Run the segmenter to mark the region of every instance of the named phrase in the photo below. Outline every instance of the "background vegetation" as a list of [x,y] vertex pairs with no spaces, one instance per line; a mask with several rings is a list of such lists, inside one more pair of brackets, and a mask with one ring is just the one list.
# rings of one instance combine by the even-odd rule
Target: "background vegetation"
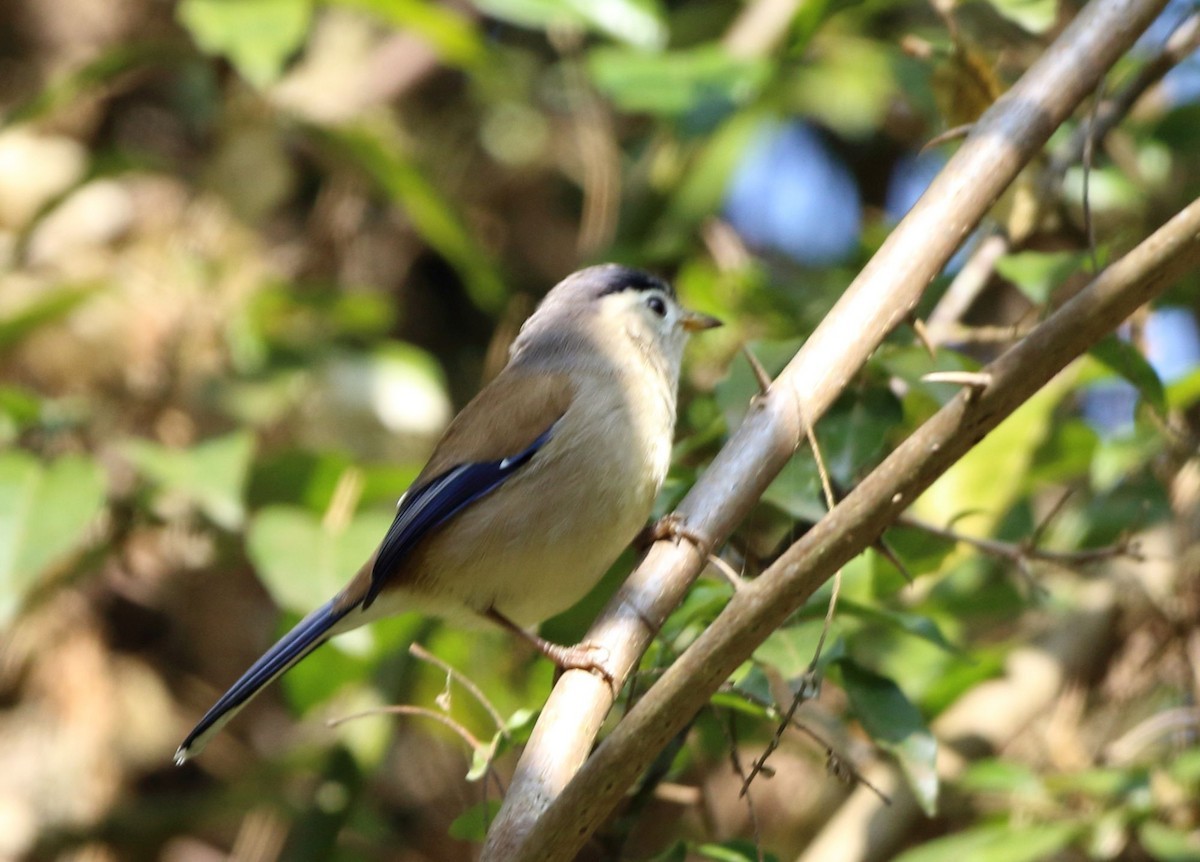
[[[0,14],[0,857],[40,859],[470,859],[519,744],[550,687],[553,669],[508,636],[403,617],[342,638],[298,666],[186,768],[169,764],[176,744],[206,706],[289,624],[333,593],[374,546],[444,423],[499,365],[518,324],[555,280],[583,264],[616,258],[670,275],[687,303],[729,322],[689,351],[674,471],[659,508],[666,512],[742,417],[756,388],[743,343],[773,372],[783,365],[956,145],[928,141],[970,121],[1034,60],[1075,11],[1049,0],[962,3],[486,0],[470,5],[398,0],[9,0]],[[908,521],[844,571],[841,603],[815,664],[829,590],[774,634],[645,780],[585,858],[831,859],[816,835],[862,775],[896,761],[927,818],[903,837],[905,860],[1192,859],[1200,857],[1200,458],[1200,280],[1192,276],[1051,384],[921,498]],[[835,483],[847,489],[957,390],[923,374],[977,368],[1200,191],[1200,88],[1195,57],[1156,81],[1095,153],[1086,185],[1065,128],[938,282],[916,315],[939,325],[895,332],[817,430]],[[738,576],[751,578],[825,510],[815,466],[803,448],[721,556]],[[643,666],[648,681],[714,617],[734,587],[713,568],[671,619]],[[1111,88],[1130,80],[1196,6],[1177,2],[1111,76]],[[633,560],[629,556],[590,600],[542,629],[553,640],[575,640]],[[964,309],[940,302],[962,266],[987,246],[999,254]],[[797,689],[810,697],[743,799],[738,791]],[[491,709],[407,645],[416,640],[475,684]],[[339,719],[393,703],[450,717],[453,729],[418,713]]]

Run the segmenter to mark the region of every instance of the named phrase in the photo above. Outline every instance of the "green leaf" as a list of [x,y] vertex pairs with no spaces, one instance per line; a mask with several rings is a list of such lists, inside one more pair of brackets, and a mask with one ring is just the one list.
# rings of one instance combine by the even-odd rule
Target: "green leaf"
[[901,854],[895,862],[1013,862],[1039,862],[1048,858],[1072,842],[1081,831],[1081,827],[1072,823],[1049,824],[1015,827],[1006,824],[980,826],[932,841]]
[[927,714],[937,715],[956,701],[968,691],[983,682],[1002,676],[1005,667],[1006,651],[1000,648],[984,648],[976,646],[964,660],[952,662],[939,673],[922,695],[921,702]]
[[967,529],[978,535],[987,535],[997,516],[1007,510],[1020,493],[1028,487],[1028,473],[1034,454],[1048,433],[1056,405],[1074,387],[1070,375],[1059,375],[1030,398],[937,480],[915,503],[917,513],[935,523],[951,523],[963,513],[964,501],[974,501],[974,505],[987,507],[986,512],[973,513]]
[[589,68],[597,87],[625,111],[649,113],[669,117],[677,117],[697,111],[724,114],[753,97],[761,87],[769,70],[765,64],[732,57],[718,46],[706,45],[698,48],[655,54],[615,47],[598,47],[589,54]]
[[[808,672],[824,627],[824,619],[820,618],[784,627],[773,631],[753,653],[755,661],[774,667],[788,680],[796,680]],[[840,627],[835,617],[830,627],[818,665],[819,669],[842,655],[842,651],[839,645]]]
[[701,581],[694,585],[685,598],[663,625],[660,636],[666,642],[670,643],[696,635],[710,624],[724,608],[733,592],[732,588],[727,582]]
[[1187,785],[1200,785],[1200,748],[1193,747],[1174,756],[1171,760],[1168,769],[1170,776],[1177,782]]
[[42,414],[42,401],[32,393],[22,388],[0,385],[0,443],[6,443],[15,436],[19,430],[35,423]]
[[[888,546],[900,559],[913,577],[938,571],[946,560],[956,550],[956,543],[949,539],[934,535],[924,530],[903,526],[894,526],[889,528],[883,537]],[[879,565],[892,566],[881,554],[878,558]]]
[[850,599],[842,598],[838,605],[839,613],[880,624],[924,640],[954,655],[962,655],[962,651],[947,639],[933,619],[919,614],[860,604]]
[[299,50],[307,35],[312,16],[312,0],[181,0],[176,12],[180,23],[188,30],[199,47],[207,53],[225,58],[252,84],[261,88],[271,84],[279,77],[288,58]]
[[[715,400],[724,414],[728,428],[736,428],[743,420],[753,398],[759,394],[759,386],[749,362],[743,357],[738,357],[730,362],[727,375],[715,386]],[[777,376],[803,344],[803,339],[790,339],[779,341],[752,341],[746,347],[757,359],[770,377]]]
[[788,83],[794,110],[847,138],[861,139],[869,135],[883,123],[889,106],[895,98],[894,60],[881,43],[846,33],[838,35],[826,30],[822,49],[806,63],[798,64]]
[[535,722],[539,714],[536,710],[526,708],[514,711],[504,722],[504,728],[506,732],[513,741],[521,743],[527,741],[534,728]]
[[60,77],[37,90],[28,100],[7,110],[4,120],[5,126],[13,126],[37,120],[65,107],[105,86],[114,79],[140,69],[154,67],[160,73],[165,69],[174,69],[189,59],[189,54],[178,50],[178,45],[173,42],[154,42],[140,37],[135,43],[117,44],[106,49],[96,46],[99,51],[93,59],[79,66],[74,65]]
[[484,777],[497,752],[497,747],[504,737],[498,731],[486,745],[473,749],[470,767],[465,779],[470,782],[476,782]]
[[481,843],[485,840],[488,828],[499,810],[501,804],[500,800],[486,800],[485,802],[474,805],[456,818],[449,826],[449,835],[457,840]]
[[1187,409],[1193,404],[1200,399],[1200,367],[1169,384],[1166,391],[1167,401],[1172,410],[1181,411]]
[[[881,348],[877,361],[879,366],[887,375],[898,377],[906,383],[909,391],[905,399],[906,419],[913,425],[924,421],[939,407],[943,406],[958,393],[961,387],[952,384],[931,382],[921,379],[927,374],[938,371],[977,371],[980,367],[979,361],[953,350],[940,347],[935,357],[931,357],[926,349],[922,347],[886,344]],[[917,410],[910,409],[917,406],[921,408]]]
[[1153,820],[1148,820],[1142,824],[1138,831],[1138,841],[1153,859],[1163,862],[1193,862],[1200,857],[1200,833],[1193,829],[1187,831],[1179,830]]
[[879,386],[867,386],[840,398],[827,415],[817,423],[817,435],[823,456],[835,482],[846,484],[881,455],[889,438],[903,419],[903,411],[899,400],[886,388]]
[[[1144,201],[1145,187],[1145,177],[1134,178],[1120,168],[1101,164],[1093,167],[1086,173],[1087,198],[1094,217],[1106,216],[1138,206]],[[1064,201],[1080,207],[1084,198],[1085,174],[1082,165],[1075,165],[1067,170],[1062,182],[1062,197]],[[1104,265],[1107,254],[1106,246],[1098,246],[1100,264]]]
[[936,767],[937,742],[925,724],[920,713],[895,682],[862,667],[849,659],[841,659],[837,665],[841,672],[843,685],[858,719],[873,740],[896,757],[908,783],[922,809],[931,817],[936,813],[938,778]]
[[598,3],[593,0],[563,0],[564,4],[578,12],[582,19],[593,29],[632,46],[643,49],[660,49],[666,44],[668,35],[667,26],[659,3],[654,0],[606,0]]
[[[746,680],[737,684],[733,689],[716,693],[710,699],[709,704],[716,708],[730,710],[762,720],[767,720],[773,713],[758,702],[750,700],[741,690],[745,684],[752,688],[761,688],[765,691],[769,687],[761,669],[755,669],[750,672],[758,674],[755,679],[750,679],[748,674]],[[770,700],[768,692],[767,699]]]
[[487,15],[525,27],[548,30],[564,26],[586,27],[642,49],[660,48],[666,43],[667,32],[660,5],[654,0],[608,0],[599,4],[592,0],[476,0],[475,5]]
[[[364,694],[373,691],[363,686],[387,660],[406,653],[408,647],[429,622],[417,613],[408,613],[382,619],[336,637],[323,647],[314,651],[284,675],[280,683],[295,714],[306,714],[316,707],[328,704],[333,697],[348,691],[350,700],[339,705],[338,714],[347,715],[365,708],[377,707],[380,703],[362,702]],[[301,611],[288,609],[278,630],[281,635],[297,623],[303,615],[318,605],[314,603]],[[373,725],[390,728],[393,723],[386,719],[381,722],[368,722]],[[393,693],[380,684],[378,694],[387,697]],[[371,737],[375,730],[361,734],[354,733],[360,740]],[[333,592],[323,596],[320,602],[328,601]]]
[[449,65],[468,68],[477,66],[485,57],[484,46],[478,32],[466,16],[450,8],[422,0],[322,0],[323,4],[360,10],[395,28],[413,32],[424,38],[437,52],[440,58]]
[[1048,30],[1057,20],[1058,8],[1057,0],[990,0],[990,4],[995,8],[998,13],[1033,34],[1041,34]]
[[681,841],[677,841],[661,853],[646,862],[687,862],[688,856],[688,849],[686,844]]
[[997,260],[996,269],[1005,278],[1012,282],[1035,304],[1044,305],[1049,299],[1052,292],[1071,274],[1085,267],[1085,255],[1078,252],[1031,252],[1012,253]]
[[466,777],[468,781],[475,782],[485,777],[489,767],[499,756],[527,742],[538,713],[527,708],[515,712],[504,722],[504,726],[497,731],[487,745],[475,749],[472,754],[472,764]]
[[1149,778],[1143,770],[1133,770],[1114,767],[1096,767],[1075,772],[1056,775],[1047,779],[1047,785],[1060,793],[1068,792],[1095,798],[1099,800],[1111,800],[1126,796],[1139,788],[1149,793]]
[[728,183],[746,148],[761,126],[763,117],[748,109],[734,114],[704,140],[702,149],[690,159],[686,170],[682,172],[683,179],[670,201],[667,211],[656,230],[664,235],[654,240],[655,245],[668,246],[685,234],[689,239],[691,228],[714,213],[723,201]]
[[957,782],[962,788],[975,793],[999,793],[1025,797],[1038,796],[1044,793],[1043,785],[1037,774],[1026,765],[1007,760],[995,759],[986,759],[971,765]]
[[791,518],[803,524],[815,524],[827,513],[828,507],[825,500],[820,478],[815,462],[809,453],[801,451],[781,470],[762,495],[761,501],[775,507]]
[[316,452],[298,449],[290,449],[271,453],[254,461],[249,478],[246,496],[250,508],[259,509],[271,505],[300,504],[316,513],[322,513],[328,508],[339,481],[345,472],[355,466],[348,456],[334,452]]
[[770,853],[760,857],[758,846],[754,842],[744,839],[734,839],[719,843],[709,843],[693,847],[694,852],[704,859],[716,860],[716,862],[758,862],[761,858],[767,862],[779,858]]
[[1135,387],[1139,393],[1160,415],[1167,412],[1167,398],[1162,382],[1153,368],[1140,351],[1130,343],[1114,335],[1108,335],[1089,350],[1089,354]]
[[8,349],[37,329],[61,319],[97,292],[97,287],[88,285],[65,287],[40,293],[34,301],[14,312],[8,313],[0,322],[0,350]]
[[333,528],[308,510],[285,506],[272,506],[261,511],[252,518],[247,537],[247,551],[271,596],[281,607],[305,613],[325,602],[341,588],[366,560],[385,534],[393,518],[390,513],[376,512],[359,513],[342,529]]
[[0,455],[0,626],[13,616],[25,595],[48,568],[77,547],[85,531],[104,506],[106,484],[104,472],[95,462],[82,456],[67,455],[47,466],[28,453],[13,451]]
[[245,517],[243,491],[254,448],[254,436],[248,432],[240,431],[202,442],[189,449],[175,449],[145,440],[132,440],[123,447],[124,453],[140,472],[166,492],[181,495],[199,509],[216,524],[228,530],[234,530],[241,526]]
[[1030,480],[1044,484],[1075,482],[1076,477],[1085,476],[1090,472],[1100,439],[1095,430],[1081,418],[1064,418],[1052,424],[1046,438],[1036,451],[1033,462],[1030,466]]

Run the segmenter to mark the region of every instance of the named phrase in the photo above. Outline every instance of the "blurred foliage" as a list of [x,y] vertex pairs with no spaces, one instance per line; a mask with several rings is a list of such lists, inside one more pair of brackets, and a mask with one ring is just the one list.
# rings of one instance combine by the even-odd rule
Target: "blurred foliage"
[[[339,638],[294,669],[183,770],[169,764],[175,745],[204,708],[286,627],[338,589],[369,553],[448,418],[499,366],[520,322],[555,280],[583,264],[612,258],[669,274],[686,302],[729,322],[689,349],[673,471],[657,510],[667,512],[745,415],[758,384],[737,350],[746,343],[771,374],[782,368],[922,187],[899,189],[900,166],[938,133],[976,118],[1068,22],[1070,5],[1024,0],[954,4],[807,2],[776,23],[755,13],[775,4],[726,0],[492,0],[446,5],[419,0],[125,0],[13,0],[0,14],[0,628],[0,857],[136,859],[462,859],[475,852],[554,671],[507,635],[401,616]],[[847,790],[832,775],[860,775],[875,760],[898,762],[929,823],[906,838],[903,860],[1200,859],[1199,673],[1200,375],[1192,349],[1200,291],[1193,275],[1163,300],[1193,327],[1157,337],[1148,310],[1063,373],[937,483],[903,523],[841,573],[839,609],[827,628],[828,584],[764,642],[642,785],[585,858],[795,859]],[[907,326],[892,334],[816,429],[834,484],[844,494],[957,391],[927,372],[976,369],[1200,191],[1199,109],[1153,91],[1098,150],[1086,183],[1096,248],[1088,248],[1081,168],[1039,185],[1036,162],[983,228],[1012,239],[955,337],[930,354]],[[721,554],[740,577],[753,578],[826,510],[816,466],[803,446]],[[982,752],[941,736],[938,723],[1011,674],[1027,648],[1062,666],[1067,684]],[[666,623],[622,709],[719,614],[734,587],[710,570]],[[542,629],[557,640],[576,639],[634,561],[627,554],[589,599]],[[731,766],[760,756],[797,693],[803,733],[788,731],[743,801]],[[929,315],[962,261],[934,282],[916,314]],[[1080,623],[1099,585],[1104,595],[1101,634]],[[1110,88],[1145,64],[1151,44],[1120,62]],[[963,771],[938,775],[939,745],[967,760]],[[458,674],[407,653],[417,640]],[[1171,349],[1186,356],[1183,372],[1162,372]],[[1135,538],[1145,553],[1140,563],[1120,552]],[[921,157],[945,160],[954,140]],[[1084,113],[1049,145],[1062,147]]]

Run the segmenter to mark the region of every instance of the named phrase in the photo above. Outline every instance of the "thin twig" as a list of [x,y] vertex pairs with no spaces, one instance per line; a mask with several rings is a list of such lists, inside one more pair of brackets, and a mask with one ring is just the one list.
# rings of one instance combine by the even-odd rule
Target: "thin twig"
[[[817,467],[827,507],[831,511],[837,503],[827,467],[811,423],[804,421],[804,431]],[[809,668],[808,673],[814,675],[828,633],[831,628],[841,587],[842,573],[840,567],[834,574],[832,588],[824,622]],[[791,713],[799,703],[794,702]]]
[[940,326],[930,334],[934,344],[961,344],[959,345],[1010,343],[1024,337],[1033,329],[1032,325],[1013,324],[1009,325],[988,325],[972,326],[959,323],[947,323]]
[[444,713],[418,706],[404,705],[390,705],[377,707],[337,718],[329,719],[325,724],[332,729],[344,723],[362,718],[386,714],[409,715],[431,719],[442,724],[454,732],[475,751],[486,750],[487,744],[479,740],[462,725]]
[[[818,685],[817,670],[821,654],[835,615],[842,581],[842,572],[839,568],[833,577],[833,584],[822,629],[812,658],[800,685],[794,693],[784,718],[778,723],[775,733],[764,751],[755,761],[748,776],[744,778],[740,793],[745,797],[752,781],[763,771],[770,756],[779,746],[786,728],[793,723],[795,713],[803,701],[809,698]],[[805,434],[814,458],[828,509],[832,510],[837,503],[829,473],[812,424],[804,422]]]
[[742,348],[744,356],[746,357],[756,381],[761,395],[766,395],[770,389],[772,383],[772,379],[756,356],[751,350],[749,346],[744,344]]
[[892,566],[896,568],[905,580],[910,585],[914,583],[914,577],[903,561],[891,546],[882,537],[872,546],[874,550],[886,559]]
[[969,545],[986,554],[1017,564],[1024,560],[1034,560],[1054,564],[1067,569],[1092,563],[1119,558],[1125,558],[1144,563],[1145,557],[1134,543],[1125,539],[1113,545],[1074,551],[1055,551],[1037,547],[1030,544],[1016,544],[999,540],[972,536],[947,528],[941,527],[906,514],[896,520],[896,526],[909,527],[950,541]]
[[711,217],[704,222],[701,228],[701,237],[710,256],[720,272],[725,273],[743,269],[750,265],[753,258],[740,236],[728,223],[719,218]]
[[1010,241],[1004,233],[995,232],[984,235],[927,318],[926,324],[932,341],[936,344],[952,341],[943,335],[947,328],[958,323],[988,284],[994,272],[997,261],[1007,253],[1010,247]]
[[984,389],[991,384],[990,375],[980,372],[956,371],[937,371],[925,374],[920,379],[927,383],[948,383],[967,387],[973,389]]
[[1100,79],[1086,123],[1087,130],[1082,157],[1082,205],[1084,229],[1088,246],[1092,276],[1099,271],[1099,261],[1096,246],[1095,228],[1090,203],[1090,176],[1092,168],[1096,138],[1095,133],[1097,114],[1103,93],[1104,79]]
[[1200,709],[1193,707],[1176,707],[1155,714],[1140,722],[1106,747],[1105,762],[1116,765],[1128,765],[1134,763],[1140,754],[1162,737],[1168,734],[1186,735],[1189,741],[1194,740],[1200,733]]
[[708,560],[731,585],[735,591],[742,589],[747,581],[740,575],[724,560],[718,556],[710,553],[708,556]]
[[454,679],[476,699],[490,715],[496,725],[498,731],[507,737],[506,722],[499,712],[473,681],[443,660],[424,649],[420,644],[413,642],[409,648],[409,652],[413,657],[434,665],[446,673],[448,677]]
[[945,130],[931,138],[922,145],[919,152],[922,154],[939,145],[948,141],[964,138],[970,133],[974,126],[974,123],[968,123]]
[[753,797],[746,792],[751,780],[744,771],[738,751],[737,742],[736,721],[737,713],[730,709],[727,713],[727,725],[722,725],[729,748],[729,754],[732,769],[742,782],[742,790],[739,797],[745,799],[754,839],[755,846],[759,862],[763,862],[763,855],[760,829]]
[[328,506],[322,518],[322,528],[331,533],[342,533],[349,523],[358,504],[364,482],[363,471],[355,467],[349,467],[340,474]]
[[797,9],[801,4],[801,0],[753,0],[744,6],[722,38],[722,46],[731,57],[742,59],[751,59],[763,56],[773,49],[786,34]]
[[1044,516],[1037,523],[1028,541],[1030,547],[1036,547],[1040,545],[1046,531],[1062,512],[1069,499],[1073,496],[1072,488],[1066,488]]
[[597,96],[586,70],[582,53],[583,34],[575,25],[549,28],[548,37],[562,59],[566,95],[574,114],[573,131],[575,135],[581,171],[579,182],[583,195],[583,209],[576,244],[577,252],[584,258],[590,257],[610,244],[615,233],[621,194],[620,152],[615,140],[611,114],[606,103]]
[[937,346],[932,338],[928,328],[922,319],[914,317],[910,323],[918,340],[926,350],[931,358],[936,358],[937,352]]
[[750,785],[757,776],[766,769],[766,765],[769,758],[779,747],[782,742],[783,735],[789,726],[798,725],[795,719],[795,714],[801,704],[809,698],[810,687],[809,683],[812,673],[811,669],[805,675],[801,682],[781,720],[777,724],[775,732],[761,755],[755,760],[749,773],[744,779],[739,795],[744,797],[748,792]]
[[[854,762],[837,751],[836,747],[811,727],[792,715],[790,726],[808,736],[825,750],[827,757],[836,757],[850,775],[854,782],[861,784],[872,791],[887,804],[891,804],[891,799],[880,789],[869,781],[854,764]],[[778,705],[766,701],[751,693],[727,684],[722,689],[736,694],[749,702],[769,711],[778,712]],[[781,733],[773,742],[778,746]],[[743,789],[749,782],[743,781]]]

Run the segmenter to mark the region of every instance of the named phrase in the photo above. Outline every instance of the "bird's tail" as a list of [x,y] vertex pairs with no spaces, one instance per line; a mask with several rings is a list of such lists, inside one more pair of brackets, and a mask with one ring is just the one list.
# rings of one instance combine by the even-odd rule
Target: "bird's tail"
[[334,628],[354,607],[341,605],[336,599],[310,613],[254,663],[207,712],[178,748],[174,758],[176,764],[180,765],[200,753],[209,740],[251,699],[263,688],[335,634]]

